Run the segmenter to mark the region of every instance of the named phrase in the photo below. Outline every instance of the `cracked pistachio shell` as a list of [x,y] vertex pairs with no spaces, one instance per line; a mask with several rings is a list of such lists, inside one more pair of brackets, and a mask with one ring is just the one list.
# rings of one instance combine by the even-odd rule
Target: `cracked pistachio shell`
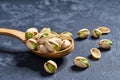
[[49,41],[50,38],[46,37],[42,37],[37,40],[39,44],[43,45],[47,42],[45,41]]
[[39,33],[38,34],[34,36],[34,39],[38,40],[38,39],[42,37],[42,35],[43,34]]
[[30,49],[37,49],[37,41],[34,39],[28,39],[26,42],[26,46]]
[[45,46],[49,52],[55,52],[56,50],[55,49],[49,41],[46,41],[45,44]]
[[44,63],[44,70],[48,73],[55,73],[57,70],[57,65],[54,61],[50,60],[48,60],[48,61]]
[[50,39],[51,40],[52,40],[58,43],[60,47],[62,43],[62,40],[59,38],[55,37]]
[[69,47],[71,44],[72,43],[68,40],[63,40],[61,47],[61,49],[65,49]]
[[90,66],[88,59],[84,57],[79,56],[75,58],[73,62],[74,64],[75,65],[80,68],[86,68]]
[[38,51],[42,52],[43,53],[48,53],[48,51],[46,47],[44,46],[46,45],[39,45],[38,47]]
[[70,32],[66,31],[62,33],[65,34],[66,34],[72,37],[73,37],[73,34]]
[[94,29],[93,32],[92,36],[96,38],[99,38],[102,34],[102,32],[98,29]]
[[81,38],[86,38],[90,33],[90,31],[89,30],[84,28],[84,29],[79,30],[78,32],[78,36]]
[[101,34],[104,34],[110,33],[110,28],[103,26],[97,28],[103,33]]
[[67,34],[61,33],[60,36],[61,39],[64,40],[71,40],[71,36],[70,36]]
[[100,50],[96,48],[92,48],[90,51],[93,58],[97,59],[101,58],[101,54]]
[[49,28],[45,28],[47,27],[43,28],[40,32],[41,33],[50,33],[51,31],[51,29]]
[[39,31],[35,28],[30,28],[26,30],[25,37],[27,39],[33,38],[38,32]]
[[112,41],[108,39],[103,39],[99,41],[99,46],[104,49],[110,49],[112,46]]

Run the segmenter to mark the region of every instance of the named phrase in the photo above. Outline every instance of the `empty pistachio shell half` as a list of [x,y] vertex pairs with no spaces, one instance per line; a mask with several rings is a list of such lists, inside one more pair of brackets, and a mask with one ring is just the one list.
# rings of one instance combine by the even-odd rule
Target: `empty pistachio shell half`
[[103,39],[99,41],[99,46],[104,49],[110,49],[112,46],[112,41],[108,39]]
[[110,33],[108,32],[110,32],[110,28],[102,26],[97,28],[102,32],[102,34]]
[[81,38],[85,38],[90,34],[89,30],[84,28],[84,29],[79,30],[78,32],[78,36]]
[[96,38],[99,38],[102,34],[102,32],[98,29],[94,29],[93,32],[92,36]]
[[48,53],[48,52],[47,48],[43,45],[39,45],[38,47],[38,51],[42,52],[43,53]]
[[37,41],[34,39],[28,39],[26,42],[26,46],[30,49],[37,49]]
[[31,28],[27,29],[27,30],[25,34],[25,38],[27,39],[34,38],[32,37],[38,33],[38,30],[35,28]]
[[80,68],[86,68],[90,66],[88,59],[84,57],[79,56],[75,58],[73,62],[74,64],[75,65]]
[[72,43],[68,40],[63,40],[61,47],[61,49],[65,49],[69,47],[71,44]]
[[49,73],[53,73],[57,71],[57,65],[54,61],[50,60],[48,60],[48,61],[44,63],[44,67],[45,71]]
[[90,51],[93,58],[97,59],[101,58],[101,54],[100,50],[96,48],[92,48]]
[[63,32],[63,34],[67,34],[72,37],[73,37],[72,33],[67,31]]

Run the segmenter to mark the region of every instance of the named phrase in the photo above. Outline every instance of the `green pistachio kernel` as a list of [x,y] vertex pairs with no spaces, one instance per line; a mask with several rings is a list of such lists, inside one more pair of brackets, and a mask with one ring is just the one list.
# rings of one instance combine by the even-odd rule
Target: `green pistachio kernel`
[[60,47],[55,44],[52,44],[52,46],[56,51],[60,51]]
[[87,61],[89,60],[84,59],[80,59],[80,61],[88,66],[90,66],[89,62]]
[[37,44],[36,44],[33,42],[31,42],[31,46],[32,44],[33,49],[37,49]]
[[67,34],[72,37],[73,37],[72,33],[70,32],[64,32]]
[[108,45],[112,45],[112,41],[108,41],[106,42]]
[[52,71],[52,73],[56,71],[55,67],[51,64],[49,63],[47,64],[46,64],[48,68],[50,71],[51,73]]
[[33,38],[34,34],[35,33],[30,32],[26,32],[28,33],[25,33],[25,38],[28,39]]
[[96,35],[99,36],[102,34],[96,30],[95,31]]
[[43,36],[44,37],[48,37],[50,35],[47,33],[43,33],[42,37]]

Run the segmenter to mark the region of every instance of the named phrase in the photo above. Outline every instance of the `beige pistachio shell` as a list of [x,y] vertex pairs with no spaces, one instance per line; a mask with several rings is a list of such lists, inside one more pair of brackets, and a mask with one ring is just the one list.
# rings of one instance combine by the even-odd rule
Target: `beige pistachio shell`
[[64,40],[70,40],[71,38],[72,37],[67,34],[61,33],[60,36],[61,39]]
[[47,27],[43,28],[40,32],[41,33],[46,33],[44,32],[49,33],[51,32],[51,29],[49,28],[45,28]]
[[48,51],[46,47],[44,46],[46,45],[39,45],[38,47],[38,51],[42,52],[43,53],[48,53]]
[[97,59],[101,58],[101,54],[100,50],[96,48],[92,48],[90,51],[93,58]]
[[97,28],[102,32],[102,34],[110,33],[111,29],[110,31],[110,28],[103,26]]
[[37,41],[34,39],[28,39],[26,42],[26,46],[30,49],[37,49]]
[[28,29],[27,29],[26,33],[29,32],[34,33],[35,36],[38,32],[39,31],[35,28],[30,28]]
[[37,40],[39,44],[43,45],[47,42],[45,41],[49,41],[50,38],[46,37],[41,37],[43,38],[40,38]]
[[68,40],[63,40],[61,47],[62,50],[68,48],[71,44],[72,43]]
[[71,37],[73,37],[72,33],[67,31],[65,31],[61,33],[66,34],[70,36]]
[[44,63],[44,70],[48,73],[55,73],[57,70],[57,65],[54,61],[50,60],[48,60],[48,61]]
[[41,35],[43,34],[39,33],[38,34],[34,36],[34,39],[38,40],[39,39],[43,36]]
[[58,43],[60,47],[62,43],[62,40],[60,38],[54,37],[55,38],[51,38],[50,41],[52,40]]
[[48,42],[50,41],[46,41],[45,43],[45,47],[46,47],[48,51],[53,52],[57,51],[53,48],[53,46]]
[[102,35],[102,32],[98,29],[94,29],[92,35],[93,37],[98,38]]
[[108,39],[103,39],[99,41],[99,46],[104,49],[110,49],[112,46],[112,41]]
[[73,64],[80,68],[86,68],[90,66],[88,59],[84,57],[78,56],[74,59],[73,63],[75,63]]
[[85,28],[78,31],[78,36],[81,38],[86,38],[90,33],[91,32],[87,29]]

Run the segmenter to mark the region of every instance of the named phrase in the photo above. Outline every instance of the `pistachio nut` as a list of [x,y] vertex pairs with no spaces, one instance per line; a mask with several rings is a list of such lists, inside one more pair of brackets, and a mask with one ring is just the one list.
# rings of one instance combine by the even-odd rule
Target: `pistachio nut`
[[55,73],[57,70],[57,65],[54,61],[50,60],[48,60],[48,61],[44,63],[44,70],[48,73]]
[[46,42],[47,41],[51,38],[46,37],[42,37],[38,39],[37,38],[38,43],[42,45],[44,45]]
[[72,37],[67,34],[61,33],[60,36],[61,39],[64,40],[70,40],[71,38]]
[[112,41],[108,39],[103,39],[99,41],[99,46],[104,49],[110,49],[112,46]]
[[46,47],[44,46],[46,45],[39,45],[38,47],[38,51],[42,52],[43,53],[48,53],[48,51]]
[[102,32],[98,29],[94,29],[93,32],[92,36],[96,38],[99,38],[102,34]]
[[72,37],[73,37],[73,34],[70,32],[66,31],[62,33],[65,34],[66,34]]
[[28,39],[33,38],[38,32],[39,31],[35,28],[31,28],[27,29],[27,30],[25,34],[25,38]]
[[100,50],[96,48],[92,48],[90,51],[93,58],[97,59],[101,58],[101,54]]
[[53,52],[55,52],[56,51],[54,47],[53,48],[54,43],[53,45],[48,41],[46,41],[45,46],[46,47],[48,51]]
[[63,40],[61,47],[62,50],[68,48],[71,44],[72,43],[68,40]]
[[37,41],[34,39],[28,39],[26,42],[26,46],[30,49],[37,49]]
[[86,68],[90,66],[88,59],[84,57],[79,56],[75,58],[73,62],[74,64],[75,65],[80,68]]
[[108,32],[110,32],[110,28],[103,26],[97,28],[102,32],[102,34],[110,33]]
[[51,31],[51,29],[49,28],[45,28],[47,27],[43,28],[40,32],[41,33],[50,33]]
[[90,33],[90,31],[89,30],[84,28],[84,29],[79,30],[78,32],[78,36],[81,38],[86,38]]
[[58,43],[60,47],[62,43],[62,40],[59,38],[55,37],[50,39],[51,40],[52,40]]

